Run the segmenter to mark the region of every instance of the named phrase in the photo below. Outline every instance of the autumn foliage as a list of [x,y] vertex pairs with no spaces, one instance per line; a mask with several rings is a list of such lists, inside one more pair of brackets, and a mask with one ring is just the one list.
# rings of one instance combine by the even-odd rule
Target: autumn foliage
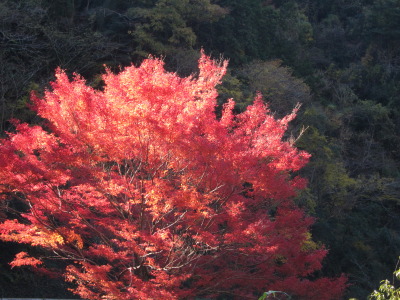
[[345,287],[345,279],[315,278],[315,271],[319,270],[326,250],[312,242],[308,230],[313,221],[292,203],[292,198],[306,182],[292,174],[307,163],[309,155],[282,139],[288,124],[295,116],[296,110],[282,119],[274,119],[260,96],[241,114],[233,114],[234,103],[232,99],[224,106],[221,117],[216,116],[216,86],[225,72],[227,62],[215,62],[202,53],[198,74],[185,78],[166,72],[162,60],[147,58],[139,67],[131,66],[116,75],[108,71],[103,77],[105,85],[103,91],[90,88],[78,74],[71,81],[61,69],[56,71],[56,80],[42,98],[33,96],[34,109],[45,121],[42,127],[16,123],[16,131],[0,142],[0,194],[5,208],[18,201],[23,209],[5,211],[9,217],[0,224],[0,239],[37,246],[48,255],[31,257],[25,251],[17,255],[11,266],[29,265],[39,270],[46,269],[46,263],[50,258],[66,260],[68,264],[62,272],[66,280],[73,283],[75,293],[86,299],[192,299],[198,296],[215,297],[219,295],[234,299],[255,299],[267,290],[281,290],[299,299],[339,299]]

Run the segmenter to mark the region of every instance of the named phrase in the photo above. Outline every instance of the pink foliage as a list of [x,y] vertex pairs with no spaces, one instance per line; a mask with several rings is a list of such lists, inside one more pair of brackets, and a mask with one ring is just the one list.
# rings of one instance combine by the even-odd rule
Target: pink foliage
[[[292,174],[307,163],[309,155],[283,140],[283,136],[296,111],[281,120],[275,120],[259,94],[243,114],[233,115],[233,99],[225,105],[221,119],[215,113],[217,92],[215,88],[225,73],[227,62],[215,62],[202,53],[199,63],[200,74],[185,78],[166,72],[162,60],[149,58],[138,67],[132,66],[116,75],[108,71],[104,76],[105,88],[101,91],[90,88],[78,74],[71,81],[61,69],[56,71],[56,80],[42,98],[32,97],[36,112],[47,121],[48,132],[41,127],[18,123],[16,132],[0,142],[0,193],[5,195],[2,199],[16,195],[30,207],[18,220],[8,220],[0,225],[0,238],[6,241],[17,241],[46,249],[71,262],[64,272],[66,280],[75,283],[74,292],[87,299],[181,299],[204,295],[227,294],[237,299],[254,298],[271,289],[279,289],[304,299],[339,299],[345,285],[345,278],[308,280],[319,268],[327,250],[304,247],[312,220],[293,204],[292,198],[306,182]],[[20,254],[12,265],[38,265],[39,261]]]

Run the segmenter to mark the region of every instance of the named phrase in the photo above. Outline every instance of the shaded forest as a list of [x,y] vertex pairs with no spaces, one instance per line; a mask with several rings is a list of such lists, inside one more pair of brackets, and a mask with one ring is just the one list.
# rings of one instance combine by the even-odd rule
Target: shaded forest
[[[31,90],[41,94],[53,78],[56,67],[83,75],[93,87],[102,88],[101,76],[106,66],[116,71],[133,63],[137,65],[150,54],[164,59],[168,69],[184,76],[195,73],[201,49],[216,58],[229,59],[229,70],[219,88],[221,106],[231,97],[237,102],[235,110],[241,112],[251,103],[257,91],[261,92],[275,114],[280,117],[290,112],[299,101],[302,105],[297,117],[292,123],[288,139],[293,139],[297,147],[312,154],[311,162],[299,173],[309,181],[308,187],[297,196],[296,203],[315,219],[311,232],[314,241],[325,245],[329,251],[320,276],[336,277],[347,273],[349,285],[345,297],[364,299],[386,278],[391,278],[400,250],[400,0],[360,0],[356,1],[332,0],[300,0],[294,1],[264,0],[46,0],[0,0],[0,128],[2,135],[14,129],[10,119],[15,118],[34,124],[42,121],[28,109]],[[8,262],[23,246],[1,242],[0,279],[0,297],[71,297],[64,283],[35,275],[29,271],[10,269]],[[4,205],[18,205],[8,201]]]

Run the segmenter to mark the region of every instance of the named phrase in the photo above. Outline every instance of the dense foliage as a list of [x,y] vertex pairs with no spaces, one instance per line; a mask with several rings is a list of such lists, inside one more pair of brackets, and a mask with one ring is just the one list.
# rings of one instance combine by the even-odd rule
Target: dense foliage
[[381,285],[380,285],[378,290],[374,290],[368,298],[368,299],[373,300],[385,300],[398,299],[400,296],[400,288],[396,287],[395,280],[399,281],[400,277],[400,271],[398,268],[399,261],[398,260],[396,267],[396,269],[393,274],[393,282],[390,282],[390,281],[386,279],[382,281],[381,280]]
[[[93,87],[102,88],[101,74],[104,63],[112,70],[134,63],[139,64],[149,53],[165,56],[166,68],[186,76],[195,72],[200,46],[215,56],[221,55],[230,60],[230,68],[219,88],[218,104],[222,105],[231,97],[236,100],[235,112],[243,112],[252,101],[256,92],[261,90],[275,115],[282,118],[298,101],[303,104],[289,129],[287,138],[303,133],[299,139],[291,138],[296,146],[312,154],[310,161],[299,173],[309,181],[309,186],[296,198],[296,203],[317,219],[310,231],[314,240],[323,242],[329,251],[320,274],[330,277],[348,273],[350,285],[345,296],[364,299],[377,287],[382,279],[390,277],[400,250],[399,219],[400,171],[400,55],[399,16],[400,2],[396,0],[325,1],[307,0],[221,0],[217,1],[203,0],[185,1],[163,0],[67,0],[0,0],[0,116],[1,132],[14,130],[14,126],[8,121],[12,116],[35,125],[43,121],[26,109],[31,89],[42,93],[57,67],[82,74]],[[5,296],[33,295],[25,294],[27,287],[4,290],[4,286],[18,287],[18,277],[24,282],[32,274],[8,269],[8,259],[20,251],[33,251],[13,244],[1,244],[2,249],[7,249],[0,264],[0,292]],[[36,296],[51,296],[51,289],[37,290],[39,279],[33,278],[30,285]],[[16,200],[8,203],[8,212],[0,218],[10,217],[12,209],[26,209]],[[216,111],[220,117],[222,107]]]
[[237,299],[250,298],[266,289],[284,289],[291,294],[304,299],[339,299],[344,289],[345,277],[335,280],[323,278],[313,281],[306,278],[321,268],[321,261],[327,251],[312,245],[307,230],[311,222],[291,201],[297,190],[304,187],[304,179],[290,176],[307,162],[309,155],[281,140],[288,124],[294,117],[295,112],[279,120],[272,118],[260,95],[242,114],[233,115],[234,101],[230,100],[225,106],[220,119],[215,114],[217,92],[215,86],[225,73],[226,63],[219,65],[202,54],[199,63],[199,75],[182,78],[165,71],[161,59],[147,59],[138,67],[131,66],[117,75],[108,72],[104,77],[104,91],[95,91],[76,75],[71,82],[65,73],[59,70],[51,91],[46,91],[44,99],[33,97],[35,109],[41,117],[46,119],[51,133],[38,126],[16,124],[16,132],[0,143],[0,192],[3,199],[23,202],[29,209],[0,224],[0,239],[27,244],[47,250],[42,259],[29,256],[25,251],[19,252],[11,263],[13,267],[26,265],[38,268],[46,258],[58,258],[69,261],[64,272],[67,280],[77,284],[73,291],[85,299],[180,299],[202,295],[229,295]]

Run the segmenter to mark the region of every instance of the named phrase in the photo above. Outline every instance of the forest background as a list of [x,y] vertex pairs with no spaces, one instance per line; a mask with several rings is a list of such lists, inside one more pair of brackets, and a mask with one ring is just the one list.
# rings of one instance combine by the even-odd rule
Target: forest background
[[[116,71],[132,63],[138,64],[150,54],[164,57],[168,69],[184,76],[195,72],[201,47],[214,57],[229,59],[229,71],[219,88],[220,104],[232,97],[238,103],[236,109],[240,113],[252,100],[257,90],[261,92],[277,116],[284,116],[300,101],[302,107],[290,130],[294,138],[300,135],[295,146],[312,154],[311,161],[301,172],[309,181],[308,188],[297,197],[296,203],[317,219],[311,230],[314,241],[325,244],[329,251],[320,275],[334,277],[347,273],[350,285],[345,296],[365,299],[383,278],[391,278],[400,252],[400,54],[400,0],[360,0],[356,1],[334,0],[218,0],[0,0],[0,130],[2,135],[13,129],[10,118],[17,118],[33,124],[40,121],[27,107],[31,89],[41,93],[53,78],[56,66],[83,75],[93,87],[101,87],[100,74],[104,73],[104,64]],[[72,297],[61,282],[48,280],[23,269],[11,270],[7,264],[23,246],[6,243],[0,243],[0,297]]]

